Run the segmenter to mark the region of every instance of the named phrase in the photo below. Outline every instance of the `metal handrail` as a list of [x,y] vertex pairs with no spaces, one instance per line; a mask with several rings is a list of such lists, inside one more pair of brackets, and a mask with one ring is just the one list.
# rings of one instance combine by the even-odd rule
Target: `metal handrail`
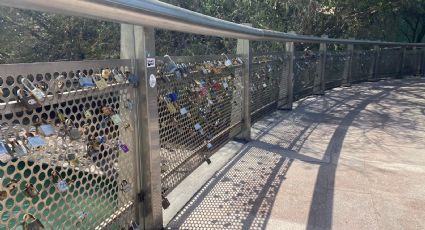
[[155,0],[53,0],[0,0],[0,5],[18,8],[49,12],[74,16],[79,16],[116,22],[164,29],[183,32],[215,36],[220,36],[232,38],[239,38],[253,40],[264,40],[287,41],[315,43],[330,43],[347,44],[368,45],[424,47],[425,43],[406,43],[345,39],[328,38],[294,34],[255,28],[211,17]]

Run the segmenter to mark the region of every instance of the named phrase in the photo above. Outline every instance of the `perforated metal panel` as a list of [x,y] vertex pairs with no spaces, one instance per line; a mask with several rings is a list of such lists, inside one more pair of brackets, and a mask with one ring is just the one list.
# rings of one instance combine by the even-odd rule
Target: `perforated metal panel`
[[[0,210],[1,216],[0,229],[9,229],[22,228],[25,216],[33,215],[46,229],[92,229],[109,228],[113,229],[126,228],[135,215],[133,204],[135,197],[135,151],[133,129],[133,87],[126,81],[116,81],[112,75],[106,79],[106,87],[81,88],[78,80],[79,72],[89,76],[100,75],[103,68],[117,69],[132,72],[129,60],[109,60],[102,61],[66,62],[4,65],[0,65],[0,84],[2,91],[0,98],[0,109],[1,141],[9,150],[1,155],[0,172]],[[16,91],[22,87],[22,79],[27,79],[42,89],[46,97],[42,100],[40,109],[27,109],[17,102]],[[29,137],[40,137],[45,143],[37,149]],[[103,107],[111,108],[113,114],[107,114]],[[50,134],[45,124],[50,124],[53,129]],[[28,153],[20,155],[22,148],[18,146],[22,146]],[[69,125],[66,131],[64,123]],[[125,144],[129,151],[123,149]]]
[[284,76],[284,58],[283,54],[268,54],[266,55],[257,55],[253,57],[252,69],[252,73],[250,77],[250,86],[251,100],[250,104],[251,114],[251,118],[252,122],[254,122],[263,116],[263,115],[276,107],[279,94],[280,86],[284,86],[281,80]]
[[414,75],[419,74],[421,58],[422,54],[421,51],[423,50],[419,49],[415,49],[417,50],[410,50],[406,51],[406,55],[404,59],[403,69],[402,70],[402,74],[407,75]]
[[366,81],[371,78],[371,73],[372,75],[371,68],[373,67],[374,57],[375,54],[374,51],[369,51],[367,50],[363,51],[357,50],[359,51],[354,51],[353,56],[351,71],[351,82],[354,83],[359,82]]
[[296,100],[313,94],[315,80],[318,75],[318,70],[319,60],[318,55],[314,54],[315,53],[309,54],[304,53],[306,52],[301,52],[297,51],[299,52],[295,52],[294,69],[294,99]]
[[343,78],[345,63],[347,59],[347,55],[346,52],[340,51],[327,51],[326,59],[325,64],[325,85],[326,89],[328,89],[340,86],[342,82]]
[[383,78],[392,77],[399,75],[402,58],[402,54],[400,49],[383,49],[385,50],[381,50],[379,57],[378,64],[377,62],[378,65],[376,69],[377,72],[375,76],[379,79],[379,78]]
[[169,60],[165,58],[157,58],[159,61],[157,78],[158,86],[158,106],[160,131],[162,185],[164,195],[168,194],[171,190],[202,163],[206,161],[216,149],[236,135],[240,130],[242,107],[242,87],[241,83],[242,65],[234,63],[233,67],[225,67],[224,63],[225,59],[223,56],[198,56],[194,57],[171,57],[184,71],[177,73],[168,73],[164,70],[169,68]]

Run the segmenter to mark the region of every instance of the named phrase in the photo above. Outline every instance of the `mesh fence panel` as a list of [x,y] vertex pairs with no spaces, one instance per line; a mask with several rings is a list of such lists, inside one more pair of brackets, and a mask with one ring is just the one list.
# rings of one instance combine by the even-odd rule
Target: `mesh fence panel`
[[294,100],[296,100],[313,94],[315,79],[319,76],[317,71],[319,63],[319,59],[317,55],[307,55],[303,52],[295,52],[294,69]]
[[326,56],[325,69],[325,85],[326,89],[328,89],[340,86],[342,82],[346,60],[347,60],[347,56],[346,52],[338,51],[328,51]]
[[371,78],[371,69],[373,66],[374,59],[375,55],[375,51],[355,51],[353,54],[352,66],[351,71],[351,81],[354,83],[359,82],[366,81]]
[[164,194],[168,193],[203,162],[208,161],[210,156],[220,146],[237,134],[240,128],[242,105],[242,87],[241,83],[242,65],[236,63],[231,67],[226,67],[222,56],[196,56],[192,57],[172,57],[177,64],[179,71],[170,73],[170,61],[165,58],[156,58],[164,64],[158,65],[158,101],[160,145],[162,185]]
[[271,55],[264,55],[254,56],[253,60],[252,69],[252,74],[250,77],[250,88],[251,98],[250,106],[251,119],[253,123],[260,118],[266,113],[270,112],[270,110],[276,108],[278,98],[279,94],[279,87],[282,83],[282,79],[284,71],[284,60],[283,55],[275,54]]
[[379,59],[377,65],[376,71],[377,71],[375,75],[378,79],[380,78],[393,77],[398,75],[402,57],[401,52],[399,49],[385,49],[380,52],[380,54]]
[[[42,225],[47,229],[90,229],[127,227],[135,213],[133,202],[135,198],[134,188],[135,182],[135,149],[133,133],[133,88],[125,79],[125,70],[131,70],[129,60],[109,60],[107,61],[93,61],[0,65],[0,83],[1,87],[0,102],[0,123],[1,127],[0,146],[0,210],[1,216],[0,229],[29,228]],[[25,86],[21,83],[37,85],[37,90],[29,86],[31,96],[22,90]],[[113,69],[122,71],[115,75],[109,72]],[[96,78],[96,85],[91,81],[92,77]],[[87,80],[83,85],[81,79]],[[20,101],[16,100],[20,94]]]

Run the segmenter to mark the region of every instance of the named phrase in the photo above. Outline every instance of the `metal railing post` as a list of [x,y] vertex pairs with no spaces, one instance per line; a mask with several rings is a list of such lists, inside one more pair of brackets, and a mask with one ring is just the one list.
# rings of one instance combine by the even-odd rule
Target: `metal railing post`
[[[244,61],[242,77],[243,92],[242,93],[242,125],[241,134],[237,138],[243,139],[245,141],[251,141],[251,123],[250,104],[251,100],[250,83],[251,70],[252,60],[252,55],[251,44],[250,40],[244,39],[237,39],[237,54],[242,56]],[[250,24],[243,24],[249,26],[253,26]]]
[[129,25],[121,25],[121,58],[128,58],[132,59],[135,74],[139,77],[139,84],[135,86],[135,105],[136,103],[135,123],[136,159],[138,183],[137,187],[136,214],[144,229],[162,229],[162,208],[161,204],[162,200],[160,165],[159,129],[158,118],[157,95],[156,79],[155,74],[156,73],[155,62],[155,40],[154,29],[144,27]]
[[424,76],[425,76],[425,48],[423,47],[420,49],[422,50],[421,54],[422,52],[422,57],[421,61],[422,59],[421,66],[421,75]]
[[407,53],[406,47],[402,47],[400,51],[401,51],[399,67],[398,68],[398,73],[396,77],[397,78],[403,78],[401,77],[405,74],[404,71],[405,61],[406,55],[406,51]]
[[380,46],[376,45],[375,45],[373,49],[374,53],[374,58],[373,63],[371,67],[371,76],[373,81],[377,81],[379,76],[379,66],[380,62],[381,50]]
[[354,46],[353,44],[349,44],[348,46],[347,44],[347,49],[346,51],[347,57],[345,61],[344,69],[344,73],[342,85],[344,87],[350,87],[352,82],[352,65],[354,57]]
[[421,73],[421,63],[422,59],[421,58],[421,54],[420,49],[417,48],[419,47],[413,47],[415,59],[416,68],[415,69],[415,76],[419,76]]
[[[316,76],[317,76],[317,80],[315,82],[314,89],[313,93],[317,95],[324,95],[325,87],[325,70],[326,62],[327,48],[327,44],[325,43],[320,43],[319,54],[319,64],[317,70],[318,72]],[[327,35],[323,35],[320,37],[324,38],[328,38],[328,36]]]
[[294,74],[294,42],[286,42],[285,45],[285,57],[284,62],[286,62],[286,70],[284,67],[283,71],[284,71],[281,81],[282,81],[280,85],[282,88],[282,86],[286,87],[286,91],[280,90],[280,94],[285,94],[286,92],[286,95],[279,95],[279,99],[286,98],[286,101],[282,102],[282,104],[278,105],[279,109],[292,110],[293,106],[293,102],[294,98],[293,94]]

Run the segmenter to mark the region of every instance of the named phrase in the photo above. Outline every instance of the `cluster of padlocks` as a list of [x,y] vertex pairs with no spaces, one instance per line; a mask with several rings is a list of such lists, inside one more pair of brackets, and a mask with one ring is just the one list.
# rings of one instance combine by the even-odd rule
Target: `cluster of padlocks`
[[188,159],[196,155],[201,160],[210,163],[209,152],[216,146],[215,138],[231,125],[232,115],[232,109],[240,106],[242,86],[237,71],[244,63],[240,57],[230,58],[224,54],[211,60],[195,60],[176,63],[168,54],[163,58],[163,62],[157,68],[159,125],[160,130],[161,158],[162,162],[161,169],[164,177],[176,170]]
[[[100,68],[96,70],[84,70],[42,75],[21,75],[1,77],[2,88],[0,98],[0,108],[3,112],[0,116],[0,210],[2,214],[2,223],[0,227],[13,228],[20,225],[25,229],[43,229],[61,225],[73,228],[91,228],[99,225],[99,221],[109,217],[118,206],[133,202],[134,198],[132,192],[134,171],[131,167],[133,159],[131,155],[133,128],[130,114],[134,111],[134,102],[128,91],[133,87],[138,87],[139,79],[126,68]],[[69,207],[69,211],[58,211],[65,208]],[[109,205],[110,209],[101,210]],[[98,215],[102,212],[102,219]]]

